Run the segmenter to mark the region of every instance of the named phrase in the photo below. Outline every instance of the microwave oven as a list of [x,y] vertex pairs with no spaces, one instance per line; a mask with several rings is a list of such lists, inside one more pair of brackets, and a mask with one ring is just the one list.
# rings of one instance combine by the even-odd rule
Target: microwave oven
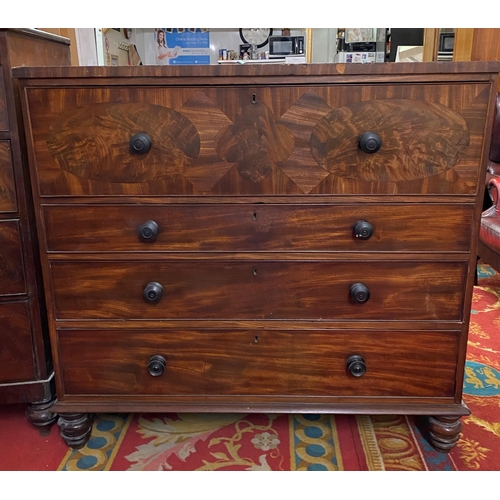
[[269,58],[283,58],[289,56],[305,56],[304,40],[304,36],[271,36],[269,39]]

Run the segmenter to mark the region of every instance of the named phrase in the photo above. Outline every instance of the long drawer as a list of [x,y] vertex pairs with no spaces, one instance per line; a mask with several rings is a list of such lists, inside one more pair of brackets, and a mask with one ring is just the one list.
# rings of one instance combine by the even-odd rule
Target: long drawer
[[[473,204],[405,204],[306,205],[230,204],[182,205],[146,205],[142,206],[120,205],[48,205],[43,208],[48,252],[191,251],[378,251],[467,252],[470,247],[471,231],[474,208]],[[442,224],[453,219],[453,224]]]
[[245,260],[223,261],[199,260],[175,261],[173,260],[127,262],[51,261],[52,286],[56,319],[183,319],[188,318],[211,319],[309,319],[408,320],[461,320],[467,262],[363,261],[249,261]]
[[[239,331],[142,331],[58,330],[58,343],[60,367],[65,395],[186,395],[263,396],[284,395],[321,396],[396,396],[453,397],[460,332],[401,332],[317,331],[313,332]],[[360,376],[352,375],[352,356],[359,356],[355,362],[364,364],[366,371]]]

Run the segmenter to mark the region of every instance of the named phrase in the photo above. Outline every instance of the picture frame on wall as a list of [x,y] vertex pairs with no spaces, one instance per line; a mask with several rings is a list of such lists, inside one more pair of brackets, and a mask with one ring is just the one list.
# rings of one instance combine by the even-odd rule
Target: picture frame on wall
[[119,65],[118,56],[119,55],[108,53],[108,58],[107,65],[110,66],[117,66]]

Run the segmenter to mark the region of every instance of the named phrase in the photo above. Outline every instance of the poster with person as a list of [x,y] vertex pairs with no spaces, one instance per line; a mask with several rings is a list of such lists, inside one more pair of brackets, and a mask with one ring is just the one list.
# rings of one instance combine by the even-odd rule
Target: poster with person
[[165,65],[210,64],[210,52],[209,33],[208,29],[198,28],[158,28],[154,31],[156,55],[156,64]]

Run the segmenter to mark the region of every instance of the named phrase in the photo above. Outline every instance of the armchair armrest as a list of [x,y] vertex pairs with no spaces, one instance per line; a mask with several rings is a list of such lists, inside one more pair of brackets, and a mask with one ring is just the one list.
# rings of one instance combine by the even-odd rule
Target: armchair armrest
[[492,201],[493,206],[486,210],[482,215],[487,217],[500,214],[500,208],[498,205],[500,196],[500,177],[495,177],[489,180],[487,185],[488,193]]

